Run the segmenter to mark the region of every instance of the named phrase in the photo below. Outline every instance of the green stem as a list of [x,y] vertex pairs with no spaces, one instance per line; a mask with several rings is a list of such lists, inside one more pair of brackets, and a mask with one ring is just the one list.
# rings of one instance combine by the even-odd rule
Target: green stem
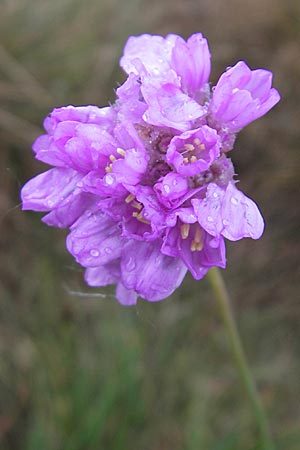
[[219,269],[214,267],[209,271],[208,276],[209,281],[216,298],[221,316],[228,335],[228,338],[240,378],[247,394],[260,432],[261,440],[261,450],[275,450],[269,430],[266,416],[264,412],[262,404],[249,368],[239,335],[232,311],[230,299],[223,279]]

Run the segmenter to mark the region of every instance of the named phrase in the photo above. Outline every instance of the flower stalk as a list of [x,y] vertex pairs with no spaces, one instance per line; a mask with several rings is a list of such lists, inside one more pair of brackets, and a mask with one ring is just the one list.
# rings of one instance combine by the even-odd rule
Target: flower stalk
[[273,450],[275,449],[268,426],[268,422],[254,381],[245,355],[231,306],[230,298],[223,279],[219,269],[215,267],[208,272],[208,279],[215,296],[220,315],[227,333],[228,339],[236,365],[239,377],[247,395],[260,433],[261,445],[261,450]]

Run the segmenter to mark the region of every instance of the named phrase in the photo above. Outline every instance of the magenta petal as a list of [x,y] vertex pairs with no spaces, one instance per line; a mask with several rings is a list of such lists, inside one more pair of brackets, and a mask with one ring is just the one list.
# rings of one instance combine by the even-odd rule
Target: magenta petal
[[222,235],[226,238],[235,241],[247,237],[254,239],[259,239],[263,233],[264,229],[264,221],[260,212],[256,204],[235,187],[234,183],[229,183],[222,204],[222,213],[224,229]]
[[122,282],[118,282],[116,290],[116,297],[120,304],[124,305],[125,306],[131,306],[136,304],[137,302],[138,295],[135,291],[131,289],[127,289],[123,284]]
[[57,227],[62,228],[70,227],[85,211],[93,205],[95,201],[93,197],[89,194],[84,192],[77,191],[73,193],[62,203],[56,208],[42,218],[42,221],[48,225]]
[[264,221],[255,203],[236,188],[233,183],[229,183],[226,190],[211,182],[208,186],[206,196],[203,200],[193,199],[192,203],[200,225],[212,236],[218,236],[221,234],[226,238],[234,241],[246,237],[257,239],[262,235],[264,227]]
[[95,267],[88,267],[85,272],[85,280],[89,286],[95,287],[99,286],[104,286],[112,284],[118,283],[120,276],[120,262],[118,259],[107,264]]
[[203,86],[208,80],[210,73],[210,53],[206,39],[199,33],[192,35],[186,43],[181,37],[177,37],[172,53],[172,67],[181,78],[181,84],[184,91],[188,93],[193,97]]
[[95,267],[106,264],[111,261],[119,257],[121,253],[122,240],[118,225],[102,212],[93,212],[88,211],[71,227],[71,232],[68,236],[66,242],[68,250],[75,258],[78,263],[85,267]]
[[22,203],[22,207],[24,210],[45,211],[49,211],[64,203],[66,199],[76,188],[77,183],[81,180],[82,175],[71,169],[55,168],[56,169],[51,169],[35,177],[27,182],[22,189],[21,193]]
[[128,241],[123,248],[121,261],[122,279],[125,286],[129,289],[133,289],[141,296],[150,301],[159,301],[171,295],[176,288],[180,285],[185,275],[187,270],[182,261],[178,258],[173,258],[163,255],[160,250],[162,242],[159,240],[149,243],[138,241]]
[[210,118],[211,122],[221,127],[226,127],[232,132],[236,132],[252,121],[260,117],[270,110],[279,100],[280,96],[276,89],[271,88],[272,77],[272,73],[261,69],[252,71],[245,62],[241,61],[225,72],[220,78],[214,90],[209,108]]
[[141,87],[145,100],[148,105],[148,110],[144,113],[143,117],[146,122],[153,125],[170,127],[182,131],[189,129],[191,125],[191,122],[200,117],[204,116],[206,112],[206,108],[202,106],[181,91],[181,89],[173,84],[169,83],[158,88],[149,84],[145,84]]
[[174,39],[171,34],[167,39],[160,36],[145,34],[137,37],[134,36],[129,38],[125,46],[123,55],[120,61],[120,65],[128,74],[133,73],[140,76],[139,68],[141,64],[144,67],[148,74],[154,76],[166,71],[170,68],[171,52],[174,44],[173,43]]

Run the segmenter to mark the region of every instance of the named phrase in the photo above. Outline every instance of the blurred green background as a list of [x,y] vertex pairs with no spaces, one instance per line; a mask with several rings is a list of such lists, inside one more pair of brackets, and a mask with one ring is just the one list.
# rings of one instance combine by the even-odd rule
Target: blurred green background
[[23,183],[46,167],[32,158],[31,143],[41,132],[42,120],[53,107],[68,104],[106,104],[114,101],[114,90],[125,78],[117,64],[125,41],[130,34],[175,32],[184,36],[200,31],[208,38],[213,57],[212,82],[216,82],[220,73],[239,59],[245,59],[252,68],[264,67],[275,72],[274,84],[282,93],[282,101],[273,111],[241,132],[232,155],[241,182],[239,187],[258,202],[266,221],[266,232],[260,241],[246,240],[228,245],[228,267],[224,275],[233,298],[235,311],[248,357],[270,420],[277,447],[281,450],[300,450],[300,305],[297,297],[299,276],[299,149],[300,5],[297,0],[127,0],[0,0],[0,140],[1,276],[0,449],[8,450],[260,450],[255,424],[233,366],[224,331],[207,281],[196,282],[189,276],[171,298],[155,305],[140,300],[136,307],[122,308],[113,297],[113,289],[92,290],[82,283],[82,270],[65,250],[65,231],[49,228],[40,222],[39,214],[20,211],[19,189]]

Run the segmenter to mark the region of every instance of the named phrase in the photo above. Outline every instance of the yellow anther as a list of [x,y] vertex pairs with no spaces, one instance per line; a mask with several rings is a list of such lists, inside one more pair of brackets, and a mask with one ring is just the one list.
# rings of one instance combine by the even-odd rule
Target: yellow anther
[[105,169],[106,173],[108,173],[112,172],[112,164],[110,164],[106,166]]
[[132,215],[134,217],[141,222],[149,225],[151,223],[148,221],[143,217],[141,212],[137,213],[139,212],[133,212]]
[[183,162],[184,164],[188,164],[189,163],[189,159],[187,158],[183,158]]
[[194,151],[195,149],[194,145],[192,144],[187,143],[183,145],[185,146],[184,147],[186,151],[191,152],[189,151]]
[[182,224],[180,228],[181,234],[182,239],[187,239],[189,235],[190,228],[190,224]]
[[198,245],[194,242],[196,241],[192,241],[190,246],[190,250],[193,252],[197,250],[196,245]]
[[194,237],[194,241],[197,243],[202,243],[203,241],[202,236],[202,232],[200,228],[199,229],[199,225],[196,229]]
[[125,202],[128,204],[132,202],[135,198],[136,197],[132,194],[130,194],[125,198]]
[[124,157],[125,157],[126,153],[126,151],[125,150],[121,148],[117,148],[116,150],[118,154]]
[[196,244],[196,249],[197,251],[201,251],[203,248],[203,242],[199,243]]
[[195,233],[194,238],[191,243],[190,248],[192,252],[197,251],[201,251],[203,248],[203,241],[201,229],[198,227],[197,226]]
[[201,243],[194,242],[196,241],[194,239],[191,243],[190,248],[192,252],[196,251],[200,251],[203,249],[203,245],[202,241]]
[[132,206],[140,211],[143,209],[143,205],[139,202],[135,200],[132,202]]
[[116,158],[112,153],[109,157],[110,161],[112,162],[116,161]]
[[193,141],[198,150],[203,150],[205,149],[205,145],[202,143],[201,142],[199,138],[195,138]]
[[193,163],[197,161],[197,157],[193,155],[190,157],[190,162]]

